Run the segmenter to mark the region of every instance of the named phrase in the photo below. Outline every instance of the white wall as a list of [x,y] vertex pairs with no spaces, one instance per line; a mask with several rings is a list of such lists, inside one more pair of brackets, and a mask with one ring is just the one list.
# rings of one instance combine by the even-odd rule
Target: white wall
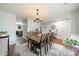
[[[57,18],[61,21],[57,21],[53,22],[53,21],[43,23],[42,26],[43,24],[43,31],[48,31],[49,26],[53,24],[55,24],[58,31],[58,35],[61,39],[62,38],[72,35],[79,35],[79,10],[78,10],[76,11],[75,11],[65,15],[66,16],[60,15],[63,17],[59,17]],[[64,17],[65,17],[65,18],[64,19]],[[61,20],[62,19],[64,20]]]
[[10,37],[10,44],[12,44],[16,43],[16,16],[13,14],[8,13],[4,12],[1,12],[0,10],[0,31],[7,31]]
[[71,13],[71,26],[72,24],[71,31],[72,33],[70,34],[75,35],[77,35],[75,34],[79,35],[79,10],[77,10]]
[[69,35],[70,37],[71,31],[71,23],[70,19],[65,20],[59,21],[58,21],[54,23],[56,26],[57,30],[57,34],[59,38],[64,39],[68,37]]
[[27,36],[27,32],[34,31],[35,31],[36,28],[38,28],[38,24],[31,19],[27,19],[23,20],[23,37],[26,37]]
[[78,16],[77,23],[77,32],[79,36],[79,9],[77,12],[77,18]]
[[44,23],[43,26],[43,32],[48,32],[49,31],[49,27],[52,25],[55,25],[57,30],[57,37],[61,38],[62,39],[63,39],[70,35],[71,31],[71,22],[69,18],[68,18],[61,20],[60,18],[60,21],[58,21],[52,22],[54,21]]
[[28,19],[27,24],[28,28],[28,32],[31,31],[35,31],[36,28],[38,28],[38,24],[32,20],[30,19]]
[[23,20],[23,37],[25,38],[27,35],[27,20]]
[[71,32],[72,30],[71,38],[75,40],[78,40],[79,42],[79,10],[76,11],[72,13],[71,14],[72,18],[71,21],[72,19],[72,23]]
[[77,12],[75,11],[76,12],[72,12],[71,15],[71,26],[72,24],[71,29],[71,33],[72,35],[77,34]]

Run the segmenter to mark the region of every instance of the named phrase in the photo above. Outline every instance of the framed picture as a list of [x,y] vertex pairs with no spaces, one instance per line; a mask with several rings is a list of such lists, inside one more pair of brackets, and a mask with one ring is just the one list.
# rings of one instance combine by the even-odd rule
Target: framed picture
[[18,29],[21,29],[21,25],[18,25]]
[[51,29],[55,29],[56,28],[55,25],[51,25]]

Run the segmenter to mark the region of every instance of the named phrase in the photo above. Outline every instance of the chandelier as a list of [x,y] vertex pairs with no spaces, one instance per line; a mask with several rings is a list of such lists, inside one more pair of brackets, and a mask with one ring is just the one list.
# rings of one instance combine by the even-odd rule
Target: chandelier
[[34,21],[35,22],[41,22],[39,15],[39,9],[36,9],[36,17]]

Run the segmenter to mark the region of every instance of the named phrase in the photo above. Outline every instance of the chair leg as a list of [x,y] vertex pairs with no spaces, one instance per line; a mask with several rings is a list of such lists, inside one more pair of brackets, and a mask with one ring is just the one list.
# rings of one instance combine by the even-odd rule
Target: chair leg
[[51,44],[49,42],[49,47],[51,50]]
[[40,56],[42,56],[41,47],[40,49]]
[[27,46],[29,49],[29,39],[28,42]]
[[35,53],[36,49],[34,45],[33,46],[33,55]]
[[46,46],[44,46],[45,53],[47,56]]
[[47,52],[48,50],[48,44],[46,45],[47,47]]
[[30,51],[32,51],[33,47],[31,43],[30,47]]
[[52,43],[51,46],[52,48]]
[[35,52],[37,56],[38,54],[36,47],[35,48],[34,52]]
[[52,45],[50,42],[49,47],[51,50]]

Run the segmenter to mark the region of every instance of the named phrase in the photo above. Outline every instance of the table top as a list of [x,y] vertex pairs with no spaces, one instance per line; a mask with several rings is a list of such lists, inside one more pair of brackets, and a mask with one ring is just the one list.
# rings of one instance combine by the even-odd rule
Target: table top
[[39,43],[41,39],[41,35],[39,36],[31,35],[33,36],[28,36],[27,38],[36,42]]

